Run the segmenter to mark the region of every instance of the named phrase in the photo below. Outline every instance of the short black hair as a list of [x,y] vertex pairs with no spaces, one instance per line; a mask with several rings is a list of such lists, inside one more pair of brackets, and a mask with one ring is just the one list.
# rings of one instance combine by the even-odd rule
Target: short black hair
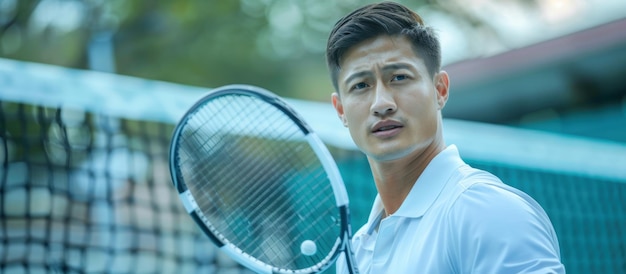
[[416,55],[423,59],[431,77],[439,72],[441,64],[441,48],[439,40],[433,29],[425,25],[421,17],[415,12],[401,4],[393,2],[382,2],[364,6],[355,10],[339,20],[335,25],[329,36],[326,51],[326,60],[334,87],[338,92],[338,76],[343,55],[351,48],[362,42],[381,35],[396,36],[405,36],[410,40]]

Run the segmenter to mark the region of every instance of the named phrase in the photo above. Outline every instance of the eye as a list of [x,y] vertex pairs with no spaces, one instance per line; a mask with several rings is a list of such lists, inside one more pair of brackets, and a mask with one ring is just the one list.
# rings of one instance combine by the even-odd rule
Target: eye
[[368,87],[369,87],[369,85],[363,82],[362,82],[355,84],[352,88],[352,90],[359,90],[364,89]]
[[394,78],[393,76],[392,81],[400,81],[405,80],[409,77],[408,76],[403,74],[398,74],[400,75],[394,75]]

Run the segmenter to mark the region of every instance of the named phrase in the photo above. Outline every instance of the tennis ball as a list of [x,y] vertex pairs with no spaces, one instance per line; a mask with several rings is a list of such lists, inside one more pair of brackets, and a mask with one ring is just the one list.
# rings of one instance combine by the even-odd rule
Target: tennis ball
[[315,254],[317,251],[317,247],[314,241],[310,240],[306,240],[302,242],[300,247],[301,251],[301,253],[307,256],[311,256]]

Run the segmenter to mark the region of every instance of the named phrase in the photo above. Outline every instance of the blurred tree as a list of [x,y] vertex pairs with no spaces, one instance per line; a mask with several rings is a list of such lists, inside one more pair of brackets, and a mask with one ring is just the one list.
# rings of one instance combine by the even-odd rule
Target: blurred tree
[[[262,86],[284,96],[316,100],[327,100],[332,88],[326,75],[323,51],[328,33],[337,19],[351,9],[372,1],[360,0],[333,1],[303,0],[240,0],[236,1],[196,0],[158,1],[92,0],[0,0],[0,57],[46,63],[75,68],[95,68],[90,63],[89,50],[94,41],[104,38],[103,43],[107,43],[107,37],[112,37],[115,73],[198,86],[214,87],[235,82]],[[406,4],[418,10],[427,17],[430,12],[453,18],[465,29],[480,29],[481,39],[498,40],[498,35],[487,21],[468,8],[464,1],[406,0]],[[533,5],[534,0],[515,0],[524,5]]]

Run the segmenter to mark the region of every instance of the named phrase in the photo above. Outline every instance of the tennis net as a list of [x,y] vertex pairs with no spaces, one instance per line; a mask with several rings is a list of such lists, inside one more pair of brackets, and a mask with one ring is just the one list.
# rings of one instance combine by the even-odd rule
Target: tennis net
[[[168,147],[174,125],[187,109],[208,90],[199,88],[108,74],[0,59],[0,233],[0,273],[249,273],[216,249],[195,225],[182,206],[171,183],[168,167]],[[626,267],[626,145],[457,120],[445,120],[446,142],[457,144],[463,157],[472,165],[493,172],[506,182],[527,192],[545,208],[553,222],[560,241],[563,260],[569,273],[624,273]],[[328,104],[289,100],[328,145],[340,168],[350,196],[353,228],[361,226],[365,221],[376,192],[365,157],[358,151]]]

